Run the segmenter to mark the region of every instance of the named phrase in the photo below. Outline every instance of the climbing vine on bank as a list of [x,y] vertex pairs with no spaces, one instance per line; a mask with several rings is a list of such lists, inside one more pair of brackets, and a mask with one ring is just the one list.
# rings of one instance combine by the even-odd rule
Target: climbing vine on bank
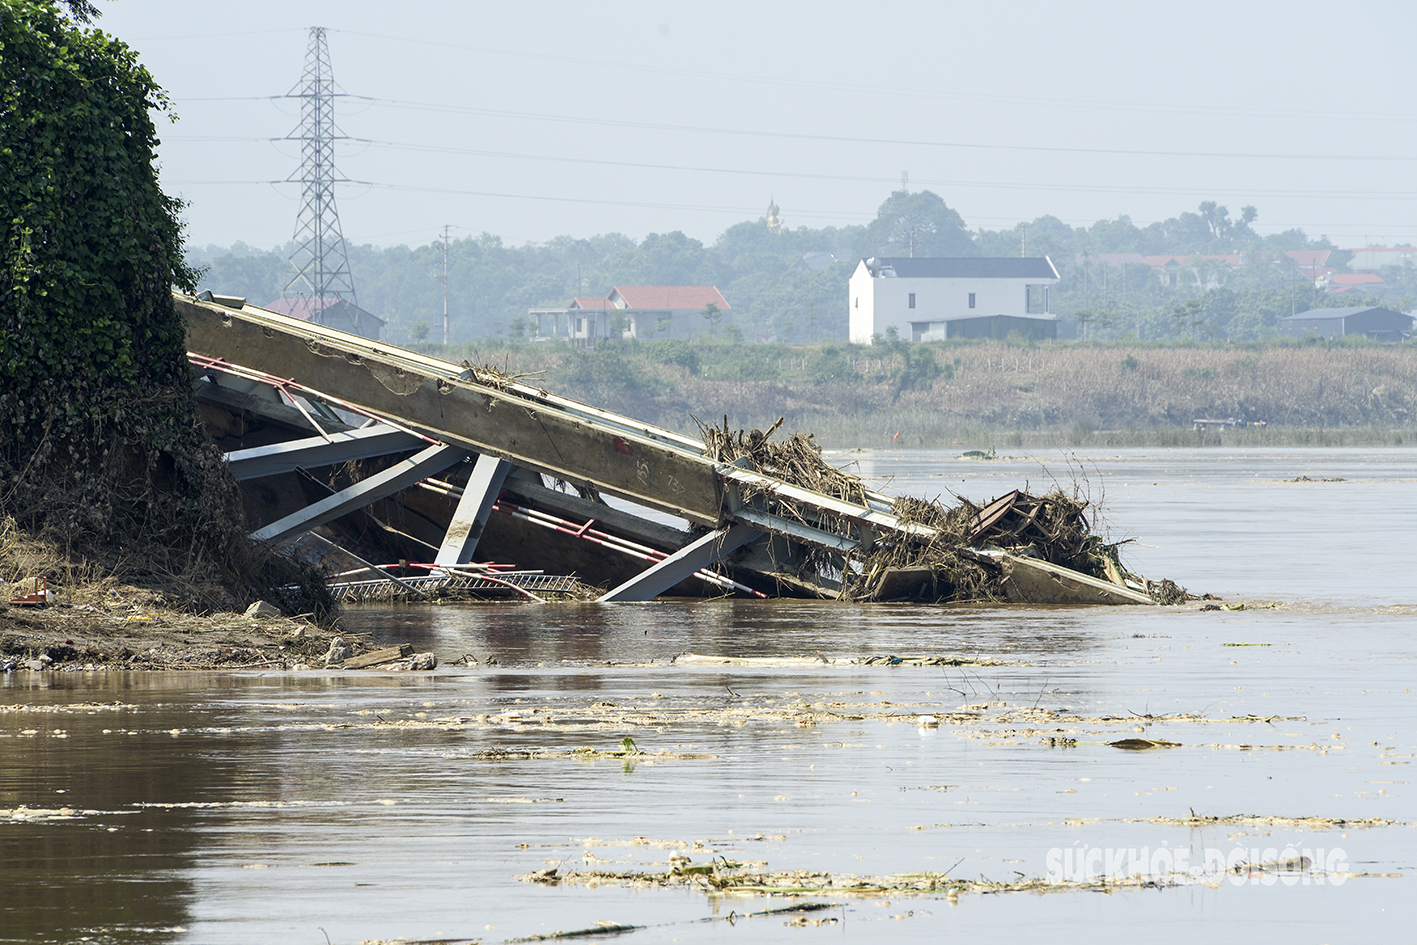
[[[225,587],[245,597],[266,567],[245,541],[239,492],[198,420],[185,351],[185,325],[173,306],[172,287],[194,290],[197,274],[183,262],[180,202],[161,192],[155,166],[158,138],[153,116],[167,113],[170,103],[132,49],[110,35],[74,23],[46,0],[0,0],[0,515],[103,560],[135,580],[169,581],[179,571],[206,587]],[[87,4],[69,3],[70,14],[82,20],[94,12]]]
[[185,387],[184,328],[170,301],[172,285],[192,289],[197,275],[183,263],[179,202],[160,191],[154,161],[158,140],[152,114],[167,111],[167,99],[132,50],[109,34],[75,26],[42,0],[0,0],[0,230],[3,234],[3,267],[0,271],[0,419],[5,460],[12,464],[32,460],[37,449],[54,459],[70,460],[108,434],[135,434],[161,448],[191,441],[190,402],[170,392]]

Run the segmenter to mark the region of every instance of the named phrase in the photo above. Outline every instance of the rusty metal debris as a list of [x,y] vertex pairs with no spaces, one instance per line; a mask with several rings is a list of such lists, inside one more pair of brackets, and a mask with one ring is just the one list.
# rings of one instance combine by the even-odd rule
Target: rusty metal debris
[[8,603],[13,606],[43,607],[53,602],[55,594],[48,589],[46,577],[35,577],[34,582],[34,589],[32,593],[11,598]]

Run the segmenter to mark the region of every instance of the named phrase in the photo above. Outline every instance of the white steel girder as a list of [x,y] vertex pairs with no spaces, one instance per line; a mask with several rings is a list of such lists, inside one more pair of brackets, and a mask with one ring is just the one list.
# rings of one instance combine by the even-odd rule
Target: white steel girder
[[470,561],[506,478],[513,467],[511,463],[485,453],[479,456],[450,523],[434,563],[438,565],[451,565],[464,564]]
[[426,444],[427,440],[385,424],[379,424],[355,430],[301,439],[228,452],[226,458],[233,475],[239,481],[275,475],[298,468],[314,468],[410,450]]
[[733,524],[726,528],[710,532],[600,597],[597,602],[649,601],[701,569],[716,562],[763,534],[756,529],[742,524]]
[[297,532],[308,530],[399,491],[462,461],[468,454],[463,448],[439,444],[430,447],[399,463],[279,520],[275,521],[252,533],[252,539],[263,541],[278,541]]

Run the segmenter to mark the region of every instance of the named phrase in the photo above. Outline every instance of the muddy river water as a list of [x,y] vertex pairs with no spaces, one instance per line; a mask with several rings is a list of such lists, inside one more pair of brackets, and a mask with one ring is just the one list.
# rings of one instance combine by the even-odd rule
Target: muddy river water
[[[1128,565],[1246,609],[963,607],[731,601],[383,608],[351,611],[348,626],[439,654],[436,673],[13,673],[0,678],[0,942],[351,943],[392,939],[496,942],[621,925],[629,942],[1251,941],[1411,941],[1417,876],[1417,578],[1417,449],[1384,450],[1144,450],[969,462],[922,450],[835,455],[901,492],[987,499],[1023,484],[1073,483],[1102,500],[1114,535],[1133,536]],[[815,911],[762,913],[796,904],[821,904]],[[468,653],[478,665],[446,665]]]

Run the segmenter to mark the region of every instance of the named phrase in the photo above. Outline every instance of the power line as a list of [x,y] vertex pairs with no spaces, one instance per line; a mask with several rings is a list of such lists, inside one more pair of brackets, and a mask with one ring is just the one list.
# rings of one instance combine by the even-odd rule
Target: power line
[[[1042,145],[1018,145],[918,139],[904,139],[726,128],[548,114],[407,101],[370,96],[347,94],[342,97],[383,106],[497,118],[650,130],[665,132],[806,141],[842,144],[863,144],[988,151],[1005,151],[1029,153],[1230,159],[1377,162],[1417,163],[1417,155],[1333,154],[1305,154],[1265,152],[1188,151],[1155,149],[1131,149]],[[286,96],[253,96],[218,100],[271,100]]]
[[1149,115],[1161,113],[1266,117],[1279,119],[1389,121],[1410,123],[1417,120],[1412,113],[1386,113],[1345,111],[1282,110],[1151,102],[1142,103],[1021,96],[993,95],[913,88],[872,86],[790,77],[773,77],[735,72],[717,72],[651,65],[624,59],[604,60],[569,56],[559,53],[536,53],[497,47],[486,47],[431,40],[424,37],[406,37],[347,30],[341,32],[347,35],[471,52],[481,56],[497,56],[588,67],[704,79],[717,83],[725,81],[780,87],[791,87],[882,96],[962,101],[985,104],[1012,104],[1054,108],[1070,108],[1143,112]]
[[[647,201],[628,201],[472,190],[386,183],[349,179],[345,183],[365,186],[373,189],[423,193],[437,195],[482,197],[486,198],[536,201],[736,215],[749,220],[762,215],[761,207],[679,204]],[[1400,223],[1373,223],[1273,222],[1265,221],[1259,229],[1322,228],[1337,230],[1404,232],[1414,227],[1411,221]],[[813,219],[836,220],[874,220],[874,211],[846,210],[822,210],[795,207],[793,215]],[[264,186],[286,182],[270,180],[176,180],[165,182],[172,186]],[[971,221],[976,225],[992,225],[1008,228],[1023,222],[1016,218],[990,217],[976,217]],[[1100,222],[1112,222],[1106,219],[1058,217],[1062,222],[1077,226],[1091,226]],[[1133,225],[1142,228],[1161,221],[1133,221]]]
[[[341,140],[373,147],[437,154],[447,154],[515,160],[531,160],[584,165],[681,172],[765,177],[777,180],[818,180],[865,183],[893,183],[896,178],[885,176],[828,174],[755,170],[751,169],[608,160],[583,157],[512,152],[347,137]],[[993,189],[1023,189],[1047,192],[1135,193],[1249,198],[1280,197],[1331,199],[1396,199],[1417,198],[1417,191],[1397,191],[1227,190],[1199,187],[1162,187],[1070,184],[918,178],[914,183],[932,186],[970,187]],[[169,136],[165,140],[204,142],[268,142],[288,139],[251,136]]]

